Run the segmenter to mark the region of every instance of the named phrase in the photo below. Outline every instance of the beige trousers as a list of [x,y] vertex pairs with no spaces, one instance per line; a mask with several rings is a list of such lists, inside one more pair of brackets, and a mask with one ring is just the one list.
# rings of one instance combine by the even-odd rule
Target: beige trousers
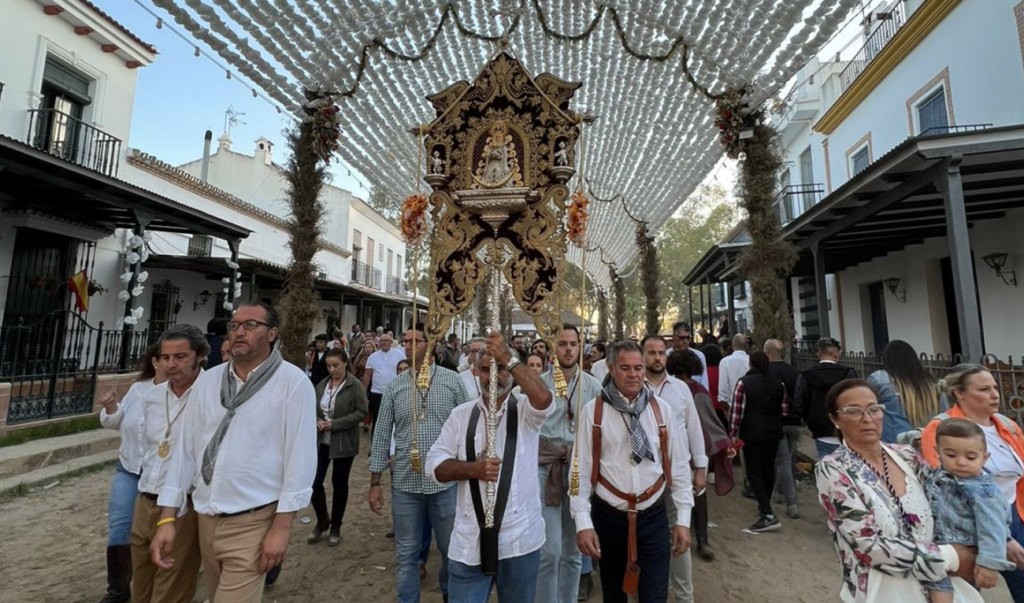
[[261,554],[261,544],[276,515],[276,503],[254,511],[228,517],[199,515],[199,540],[207,582],[209,603],[261,603],[264,587],[265,574],[259,571],[259,562]]
[[175,521],[176,535],[171,553],[175,563],[171,569],[160,569],[152,562],[149,547],[155,534],[162,509],[153,501],[140,494],[136,501],[130,539],[132,566],[132,602],[137,603],[192,603],[196,589],[199,570],[201,563],[198,539],[198,526],[197,515],[192,509]]

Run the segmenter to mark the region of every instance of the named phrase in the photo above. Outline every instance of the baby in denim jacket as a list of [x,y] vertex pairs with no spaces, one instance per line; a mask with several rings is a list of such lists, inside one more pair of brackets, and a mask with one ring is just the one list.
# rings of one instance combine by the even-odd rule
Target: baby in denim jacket
[[[929,475],[925,483],[925,489],[934,517],[934,540],[936,544],[957,544],[978,547],[974,577],[975,586],[979,588],[993,588],[997,583],[997,572],[1014,569],[1015,565],[1006,560],[1006,544],[1010,537],[1010,507],[992,477],[983,467],[989,456],[984,433],[979,426],[969,420],[952,418],[941,422],[936,433],[936,445],[941,466]],[[953,589],[948,578],[936,583],[924,583],[933,603],[953,603]]]

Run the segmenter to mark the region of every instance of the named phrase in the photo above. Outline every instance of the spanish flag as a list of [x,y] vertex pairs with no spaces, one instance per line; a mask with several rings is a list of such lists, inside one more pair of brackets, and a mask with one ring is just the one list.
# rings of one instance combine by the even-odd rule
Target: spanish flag
[[77,309],[81,312],[86,312],[88,309],[89,298],[88,291],[88,279],[85,268],[69,278],[67,282],[70,290],[74,293]]

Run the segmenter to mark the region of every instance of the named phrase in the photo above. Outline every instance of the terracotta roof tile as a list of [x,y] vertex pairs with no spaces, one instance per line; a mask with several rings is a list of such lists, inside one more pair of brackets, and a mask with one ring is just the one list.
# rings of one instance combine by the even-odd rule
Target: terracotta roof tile
[[88,0],[79,0],[79,2],[93,11],[105,19],[120,30],[152,53],[156,54],[157,50],[155,46],[144,41],[100,8]]

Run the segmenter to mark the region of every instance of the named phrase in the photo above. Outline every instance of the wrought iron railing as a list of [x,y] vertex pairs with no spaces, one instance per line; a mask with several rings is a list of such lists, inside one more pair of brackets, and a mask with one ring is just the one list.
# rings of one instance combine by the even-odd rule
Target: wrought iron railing
[[[993,375],[999,385],[1000,395],[1000,412],[1012,418],[1024,427],[1024,357],[1016,361],[1012,356],[1004,361],[995,355],[989,354],[984,356],[982,363]],[[855,353],[846,352],[841,355],[838,363],[855,369],[860,377],[865,378],[874,372],[884,368],[881,358],[875,354]],[[920,361],[927,372],[937,379],[941,379],[951,372],[952,368],[964,362],[960,355],[946,356],[942,354],[931,355],[921,354]],[[792,364],[801,371],[813,366],[819,361],[815,348],[815,342],[799,342],[792,352]]]
[[122,142],[121,140],[72,116],[54,109],[30,110],[28,144],[37,149],[109,176],[117,175]]
[[351,281],[379,290],[382,288],[381,275],[381,271],[370,266],[358,260],[353,260],[352,265],[352,272]]
[[929,128],[920,133],[921,136],[930,135],[941,135],[972,132],[985,130],[993,126],[990,122],[989,124],[975,124],[951,126],[937,126]]
[[825,190],[823,184],[817,183],[805,184],[788,185],[782,188],[776,196],[773,206],[775,212],[779,218],[781,226],[785,226],[797,218],[823,199]]
[[398,277],[392,276],[388,276],[386,282],[386,292],[390,294],[399,295],[406,295],[406,288],[405,281]]
[[863,46],[849,62],[840,75],[841,88],[844,93],[864,71],[867,67],[889,43],[906,22],[905,0],[898,0],[890,9],[877,15],[878,25],[868,38]]

